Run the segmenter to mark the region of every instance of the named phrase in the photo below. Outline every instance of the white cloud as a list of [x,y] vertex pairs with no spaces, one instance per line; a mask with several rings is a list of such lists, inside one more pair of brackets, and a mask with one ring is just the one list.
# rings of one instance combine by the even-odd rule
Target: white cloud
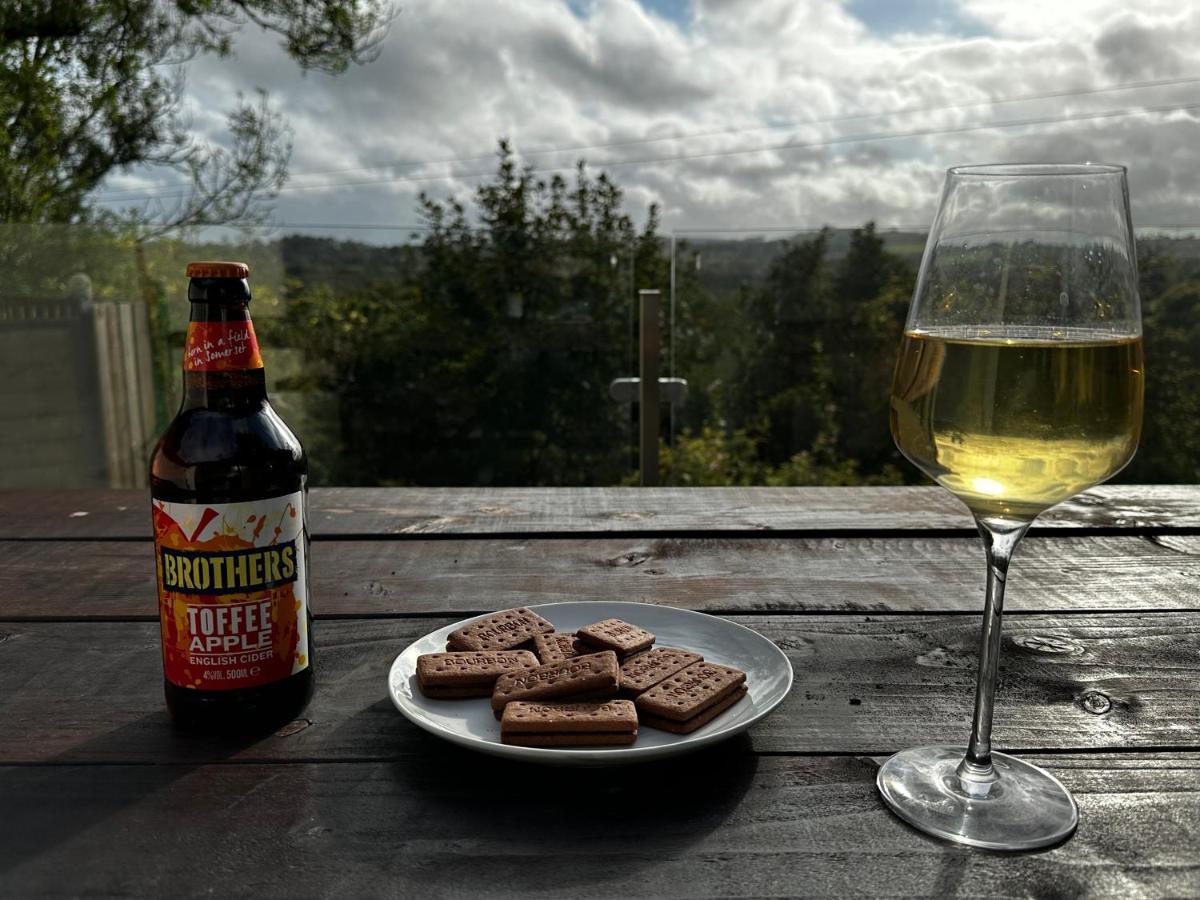
[[[1043,0],[960,0],[960,6],[965,14],[987,25],[990,31],[1007,38],[1028,39],[1050,35],[1063,40],[1075,38],[1090,39],[1105,21],[1125,13],[1131,5],[1125,0],[1065,0],[1054,4]],[[1144,16],[1156,18],[1169,18],[1186,9],[1188,5],[1180,0],[1139,0],[1137,7]]]
[[[192,65],[188,81],[198,130],[218,137],[222,122],[213,112],[231,106],[234,93],[264,86],[283,109],[295,130],[294,178],[276,207],[280,221],[414,222],[416,193],[468,195],[491,159],[409,166],[400,163],[489,155],[499,136],[508,136],[538,166],[569,168],[580,154],[611,171],[632,204],[662,203],[665,228],[848,225],[875,218],[882,226],[928,222],[945,167],[966,162],[1083,158],[1128,163],[1137,222],[1191,221],[1200,196],[1192,175],[1200,166],[1197,111],[1030,127],[737,153],[783,143],[820,144],[859,135],[967,128],[981,123],[1200,101],[1199,84],[974,107],[965,104],[1200,73],[1200,14],[1179,3],[1143,1],[1134,13],[1122,2],[1047,3],[1043,0],[960,0],[957,17],[978,24],[986,36],[965,39],[916,27],[883,39],[834,0],[697,0],[687,28],[645,12],[634,0],[597,0],[577,15],[556,0],[457,0],[404,5],[378,61],[340,76],[302,75],[270,36],[247,28],[232,60],[201,59]],[[549,154],[528,151],[700,133],[706,137]],[[764,130],[765,125],[915,108],[923,111]],[[700,156],[637,166],[623,163],[671,156]]]

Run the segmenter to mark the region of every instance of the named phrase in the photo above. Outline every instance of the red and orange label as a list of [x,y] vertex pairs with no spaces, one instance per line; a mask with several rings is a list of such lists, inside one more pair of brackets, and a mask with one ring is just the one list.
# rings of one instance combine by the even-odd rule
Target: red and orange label
[[189,322],[185,345],[183,367],[185,371],[221,371],[259,369],[264,367],[252,321],[230,322]]
[[297,673],[309,664],[303,494],[299,492],[275,498],[226,504],[194,504],[154,501],[153,511],[165,676],[172,684],[202,690],[230,690],[267,684]]

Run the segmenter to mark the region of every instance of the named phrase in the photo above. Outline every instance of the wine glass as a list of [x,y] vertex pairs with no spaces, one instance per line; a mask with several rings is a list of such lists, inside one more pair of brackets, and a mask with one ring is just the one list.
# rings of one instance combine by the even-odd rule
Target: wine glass
[[1114,475],[1130,461],[1139,441],[1143,403],[1143,355],[1135,254],[1124,166],[1084,165],[989,165],[950,168],[924,254],[895,369],[890,409],[891,433],[906,458],[968,505],[982,538],[987,561],[987,585],[972,729],[966,751],[942,745],[909,749],[892,756],[878,772],[877,785],[887,805],[905,821],[932,835],[970,845],[1010,851],[1054,844],[1072,834],[1079,818],[1075,801],[1063,785],[1045,770],[991,749],[991,728],[1006,575],[1015,548],[1038,513]]

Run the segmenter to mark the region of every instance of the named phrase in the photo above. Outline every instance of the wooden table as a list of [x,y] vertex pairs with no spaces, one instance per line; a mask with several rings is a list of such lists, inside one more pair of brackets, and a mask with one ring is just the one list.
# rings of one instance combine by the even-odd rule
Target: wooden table
[[[0,895],[312,896],[677,896],[825,894],[1200,895],[1200,598],[1200,487],[1101,488],[1048,515],[1018,553],[1010,583],[995,733],[996,745],[1046,765],[1076,793],[1082,826],[1065,846],[1013,856],[956,848],[925,838],[889,815],[875,794],[874,775],[882,756],[921,742],[963,743],[967,735],[983,589],[981,550],[964,512],[937,488],[313,490],[313,597],[318,616],[318,692],[303,718],[253,743],[173,734],[163,704],[147,497],[141,491],[0,493]],[[392,658],[413,638],[463,616],[518,604],[604,598],[670,604],[734,618],[774,639],[791,657],[797,681],[785,704],[748,734],[679,762],[578,772],[516,765],[460,750],[419,731],[395,712],[384,692]]]

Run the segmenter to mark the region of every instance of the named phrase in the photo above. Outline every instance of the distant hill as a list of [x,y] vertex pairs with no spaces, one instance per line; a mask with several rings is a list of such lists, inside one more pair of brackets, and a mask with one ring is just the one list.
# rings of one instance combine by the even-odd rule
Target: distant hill
[[[677,265],[693,265],[697,256],[702,283],[713,292],[726,292],[761,283],[774,259],[782,252],[784,246],[797,240],[808,240],[815,236],[815,232],[799,232],[793,235],[763,236],[740,238],[682,238],[676,245],[682,252]],[[925,232],[891,230],[878,232],[887,250],[902,258],[915,269],[919,265],[926,238]],[[846,255],[850,241],[851,229],[830,229],[826,255],[830,262],[836,262]]]
[[[278,241],[284,278],[310,285],[324,283],[345,290],[361,289],[373,284],[407,278],[420,267],[422,257],[419,245],[412,244],[388,246],[304,235],[287,235]],[[762,282],[772,262],[789,242],[813,238],[813,231],[790,234],[726,237],[682,236],[677,240],[678,266],[698,265],[702,284],[713,293],[733,292]],[[1200,237],[1192,235],[1177,236],[1150,232],[1139,237],[1139,246],[1183,263],[1189,271],[1200,258]],[[916,269],[919,265],[927,236],[923,231],[882,230],[878,232],[888,250]],[[828,244],[828,260],[834,263],[846,254],[852,229],[831,229]]]
[[299,235],[286,235],[278,241],[285,278],[298,281],[306,285],[328,284],[342,290],[357,290],[382,282],[401,280],[410,276],[421,264],[422,254],[419,246],[413,245],[384,246],[347,240]]

